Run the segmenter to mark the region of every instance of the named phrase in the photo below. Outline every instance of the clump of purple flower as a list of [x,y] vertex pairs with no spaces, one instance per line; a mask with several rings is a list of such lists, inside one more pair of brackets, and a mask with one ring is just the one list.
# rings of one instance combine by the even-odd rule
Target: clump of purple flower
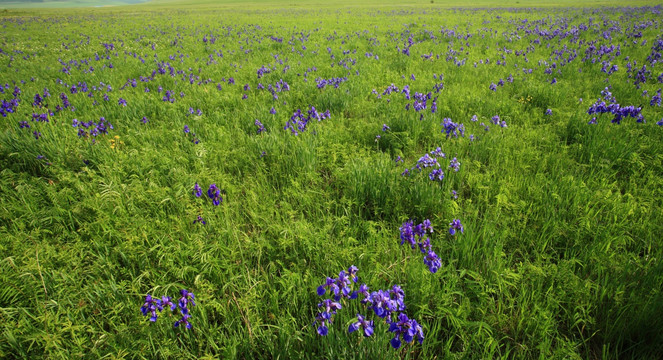
[[411,247],[412,249],[419,248],[424,255],[424,264],[427,265],[431,273],[436,273],[441,266],[441,262],[437,254],[433,251],[430,242],[430,238],[426,235],[434,233],[430,220],[426,219],[421,223],[415,226],[412,221],[408,221],[402,224],[400,228],[400,233],[401,245],[407,242]]
[[95,139],[99,134],[104,135],[108,134],[108,131],[114,129],[112,125],[104,117],[100,117],[99,122],[87,121],[89,122],[80,122],[76,119],[72,119],[72,127],[78,128],[78,134],[79,138],[88,137],[93,137],[92,142],[95,143]]
[[214,183],[209,186],[209,187],[207,192],[208,196],[212,201],[215,206],[218,206],[223,200],[223,199],[220,194],[220,190],[215,183]]
[[[446,155],[442,151],[440,147],[436,149],[423,155],[411,169],[406,169],[400,174],[403,176],[410,175],[415,169],[421,172],[425,169],[430,169],[428,176],[431,181],[441,181],[446,177],[437,158],[446,158]],[[453,170],[458,171],[460,164],[456,158],[453,158],[449,167],[455,169]]]
[[399,313],[397,321],[390,323],[389,331],[394,333],[395,337],[390,342],[390,343],[394,349],[398,349],[401,345],[401,337],[407,344],[413,341],[415,336],[420,345],[422,344],[424,339],[423,330],[416,320],[412,319],[409,319],[405,313]]
[[450,161],[449,168],[453,168],[455,172],[458,172],[460,168],[460,162],[458,161],[456,157],[455,157]]
[[464,125],[461,123],[455,123],[449,118],[444,118],[441,124],[443,127],[442,133],[443,131],[449,139],[450,136],[456,137],[456,138],[460,136],[464,137],[465,129]]
[[200,197],[202,194],[202,189],[196,181],[193,192],[196,197]]
[[[628,106],[621,106],[617,101],[609,90],[609,88],[605,88],[601,93],[601,97],[599,97],[595,103],[590,106],[587,112],[589,115],[598,114],[609,113],[613,115],[612,123],[620,124],[622,120],[627,117],[635,118],[638,123],[644,123],[644,118],[641,112],[642,108],[630,105]],[[590,124],[595,124],[597,121],[597,117],[595,117],[590,120]]]
[[[178,307],[179,307],[182,318],[174,323],[174,327],[178,327],[183,324],[187,329],[191,329],[193,327],[188,320],[190,317],[188,305],[194,306],[196,305],[194,300],[195,298],[194,294],[185,289],[180,290],[181,297],[178,302]],[[171,308],[171,310],[174,310],[174,304]]]
[[257,128],[257,134],[259,134],[265,131],[265,128],[263,124],[257,119],[256,119],[254,123],[254,124]]
[[[316,315],[314,325],[318,334],[325,337],[329,331],[329,327],[333,322],[333,316],[344,307],[341,303],[344,299],[352,300],[362,295],[361,304],[372,310],[374,314],[385,321],[389,326],[388,331],[394,333],[395,337],[389,342],[396,349],[402,345],[401,338],[407,343],[411,342],[416,338],[421,345],[424,339],[423,330],[419,324],[414,320],[409,319],[405,313],[404,292],[400,286],[394,285],[390,290],[380,290],[369,292],[369,287],[363,283],[358,290],[352,290],[351,285],[357,282],[356,274],[358,270],[356,266],[352,266],[346,271],[341,271],[338,278],[327,278],[324,284],[318,287],[317,292],[318,296],[324,296],[329,288],[332,298],[323,299],[318,305],[319,311]],[[368,320],[366,316],[358,313],[356,322],[352,322],[348,328],[348,333],[352,333],[361,329],[364,337],[369,337],[373,335],[375,330],[375,324],[373,320]]]
[[186,137],[189,138],[190,136],[190,141],[195,144],[198,144],[200,141],[197,137],[195,133],[191,132],[190,127],[189,129],[188,125],[184,125],[183,131]]
[[174,311],[179,307],[182,318],[174,323],[174,327],[179,327],[179,325],[185,325],[186,329],[191,329],[192,326],[188,320],[190,317],[188,305],[195,306],[194,298],[195,299],[194,294],[183,288],[180,292],[182,296],[176,305],[169,296],[164,296],[160,299],[154,298],[149,294],[147,294],[145,301],[141,309],[143,316],[150,316],[149,320],[152,322],[156,322],[158,318],[157,312],[162,312],[165,308]]
[[284,130],[290,129],[293,135],[297,135],[301,132],[305,131],[308,124],[311,120],[316,119],[319,121],[329,118],[331,116],[329,110],[323,113],[319,113],[315,108],[316,107],[311,106],[306,115],[299,109],[295,111],[289,121],[285,124]]
[[459,231],[462,233],[464,233],[464,228],[459,219],[455,219],[449,224],[450,226],[449,231],[450,235],[454,235]]
[[340,84],[347,81],[349,79],[346,77],[341,77],[337,78],[332,78],[328,79],[318,78],[316,80],[317,88],[319,89],[323,89],[327,86],[332,86],[335,88],[339,88]]
[[492,117],[491,120],[494,123],[492,124],[498,125],[504,128],[508,127],[506,121],[500,119],[499,115],[496,115]]

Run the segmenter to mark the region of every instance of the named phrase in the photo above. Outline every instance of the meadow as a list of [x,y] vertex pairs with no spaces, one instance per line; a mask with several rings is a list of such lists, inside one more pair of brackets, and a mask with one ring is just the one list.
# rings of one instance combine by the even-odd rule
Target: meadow
[[661,105],[663,46],[661,2],[575,1],[396,1],[366,2],[157,0],[143,4],[103,8],[7,9],[0,16],[0,358],[169,358],[478,359],[501,358],[579,359],[658,358],[663,357],[663,112]]

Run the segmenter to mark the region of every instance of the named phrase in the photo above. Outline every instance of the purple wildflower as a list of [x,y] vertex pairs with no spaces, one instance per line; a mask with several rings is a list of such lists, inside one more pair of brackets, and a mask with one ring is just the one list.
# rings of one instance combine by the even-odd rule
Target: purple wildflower
[[374,332],[374,323],[371,319],[371,321],[367,321],[361,314],[357,314],[358,321],[354,323],[350,324],[349,329],[348,327],[348,332],[351,333],[358,330],[361,328],[363,329],[363,333],[365,337],[370,337]]
[[158,319],[157,311],[161,312],[163,309],[160,299],[156,299],[152,298],[152,296],[148,294],[146,297],[144,304],[141,308],[141,310],[144,316],[151,314],[150,321],[154,322]]
[[449,231],[450,235],[455,235],[458,229],[462,234],[464,232],[464,228],[459,219],[455,219],[449,224],[450,226]]
[[223,200],[220,194],[220,190],[216,185],[214,182],[213,184],[211,184],[207,192],[208,195],[210,199],[212,199],[214,206],[218,206]]
[[194,186],[193,193],[196,197],[198,197],[202,196],[202,189],[197,182],[196,182]]

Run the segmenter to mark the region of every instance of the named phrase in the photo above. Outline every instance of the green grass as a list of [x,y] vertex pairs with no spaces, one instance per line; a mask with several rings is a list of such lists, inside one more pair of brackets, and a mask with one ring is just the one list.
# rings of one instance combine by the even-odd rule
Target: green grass
[[[381,1],[359,2],[348,0],[336,0],[332,2],[317,0],[294,0],[290,1],[270,0],[253,0],[249,1],[233,0],[150,0],[146,1],[138,0],[46,0],[42,2],[8,1],[0,3],[0,8],[9,9],[42,9],[108,7],[120,7],[126,11],[134,11],[138,10],[149,11],[159,7],[172,8],[183,8],[240,9],[262,9],[269,8],[273,9],[298,8],[312,9],[327,8],[333,9],[341,7],[346,8],[421,7],[446,8],[454,8],[458,7],[471,8],[496,7],[504,8],[537,7],[543,8],[572,7],[623,6],[622,2],[611,0],[584,0],[580,2],[571,0],[556,0],[552,1],[530,0],[508,0],[504,1],[488,0],[476,0],[470,3],[466,1],[452,0],[392,0]],[[634,0],[629,2],[629,6],[643,6],[652,5],[653,1],[645,0]]]
[[[627,35],[634,24],[661,24],[660,16],[650,10],[593,8],[599,5],[623,5],[617,1],[477,2],[471,6],[546,7],[538,10],[452,10],[465,2],[382,2],[357,5],[353,2],[191,2],[186,4],[162,0],[140,5],[94,9],[23,9],[7,11],[1,21],[0,82],[10,84],[0,99],[10,100],[15,82],[22,92],[18,111],[0,119],[0,358],[458,358],[578,358],[582,359],[657,358],[663,351],[663,266],[659,235],[663,230],[663,127],[654,124],[663,117],[662,109],[648,104],[662,84],[655,82],[663,67],[645,62],[660,31],[650,25],[635,42]],[[391,335],[378,317],[373,338],[346,333],[356,313],[369,314],[357,301],[345,301],[326,337],[318,336],[312,324],[319,304],[316,287],[354,263],[359,269],[359,278],[375,290],[398,284],[404,289],[408,315],[423,325],[426,341],[394,350],[388,345]],[[176,318],[165,313],[153,324],[139,312],[146,294],[175,296],[184,287],[197,294],[189,330],[172,328]],[[435,229],[430,241],[443,262],[439,272],[431,275],[418,252],[399,245],[399,226],[408,219],[430,219]],[[616,126],[606,114],[590,126],[587,110],[608,84],[621,105],[642,105],[647,124],[628,119]],[[436,113],[405,111],[406,100],[401,92],[376,98],[391,84],[426,93],[442,81]],[[561,24],[596,24],[573,42],[570,37],[532,42],[537,36],[514,32],[524,18],[550,31]],[[426,173],[402,176],[421,156],[439,146],[448,158],[439,159],[447,177],[441,183],[429,181]],[[294,111],[311,105],[332,115],[296,136],[283,128]],[[589,40],[601,45],[620,44],[621,54],[602,58],[620,67],[607,81],[600,62],[582,61]],[[65,92],[75,109],[55,112],[48,123],[30,121],[31,114],[46,112],[30,103],[46,87],[52,95],[44,101],[53,112]],[[103,115],[115,128],[95,141],[78,137],[71,119],[97,122]],[[225,191],[220,207],[191,193],[196,181],[205,189],[213,182]],[[627,62],[635,60],[653,71],[639,90],[625,72]],[[547,76],[545,63],[555,62],[553,50],[576,49],[579,57]],[[465,137],[445,137],[440,125],[444,117],[465,125]],[[278,102],[257,84],[274,84],[283,78],[292,90],[278,93]],[[85,81],[89,87],[111,84],[113,90],[71,94],[70,85]],[[139,81],[159,68],[156,61],[170,63],[180,75],[156,74],[150,82]],[[316,88],[317,78],[348,77],[338,88]],[[452,219],[462,219],[466,232],[452,237],[446,232]],[[416,41],[409,58],[398,52],[411,33]],[[512,74],[515,80],[492,92],[488,86]],[[181,130],[187,124],[201,141],[194,145]],[[265,64],[277,70],[258,79],[255,71]],[[462,164],[459,172],[446,168],[454,155]],[[162,102],[165,90],[174,90],[175,103]],[[600,36],[618,23],[612,42]],[[507,122],[506,129],[492,124],[494,114]],[[357,62],[347,69],[337,63],[349,57]],[[256,135],[255,118],[263,123],[267,131]],[[137,79],[137,87],[120,88],[130,79]],[[473,35],[460,40],[446,31]],[[203,116],[189,115],[189,108],[203,110]],[[426,61],[419,56],[430,53],[441,57]],[[467,61],[458,67],[448,54]],[[208,225],[192,224],[202,214]],[[217,83],[234,76],[235,85]],[[508,66],[495,65],[503,54]],[[60,70],[74,59],[67,75]],[[32,128],[18,128],[25,119]],[[217,36],[215,44],[201,38]],[[661,5],[644,1],[632,5]]]

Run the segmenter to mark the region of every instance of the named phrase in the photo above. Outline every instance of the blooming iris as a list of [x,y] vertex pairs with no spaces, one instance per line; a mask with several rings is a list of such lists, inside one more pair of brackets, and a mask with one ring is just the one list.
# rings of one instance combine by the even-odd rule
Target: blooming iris
[[370,337],[374,332],[374,321],[367,321],[361,314],[357,314],[358,321],[354,323],[351,324],[348,329],[348,332],[351,333],[358,330],[361,328],[363,329],[363,333],[365,337]]
[[193,194],[197,197],[200,197],[202,194],[202,189],[197,182],[196,182],[194,186]]
[[199,140],[194,132],[193,134],[188,126],[189,125],[184,125],[183,131],[187,137],[187,138],[189,137],[189,133],[191,133],[191,137],[190,141],[195,144],[198,144],[200,140]]
[[652,97],[650,102],[650,106],[661,106],[661,100],[662,102],[661,93],[661,89],[658,89],[657,93]]
[[400,338],[402,337],[405,342],[409,343],[413,341],[415,337],[420,344],[422,344],[424,339],[423,330],[416,320],[412,319],[409,319],[405,313],[399,313],[397,321],[390,324],[389,331],[394,333],[395,337],[389,342],[395,350],[401,346],[401,342]]
[[326,119],[330,117],[330,111],[328,110],[323,113],[319,113],[315,108],[316,107],[311,106],[306,115],[299,109],[295,111],[289,121],[287,121],[284,130],[290,129],[293,135],[297,135],[301,132],[305,131],[308,124],[311,120],[316,119],[319,121]]
[[459,219],[455,219],[449,224],[450,226],[449,231],[450,235],[455,235],[458,229],[462,233],[464,232],[464,228]]
[[265,128],[263,124],[257,119],[256,119],[254,123],[254,124],[257,128],[257,134],[259,134],[265,131]]
[[458,172],[460,167],[460,163],[455,156],[450,162],[449,168],[453,168],[455,172]]
[[[360,294],[364,298],[359,302],[372,310],[374,314],[390,325],[395,322],[391,314],[396,314],[398,329],[388,331],[395,332],[398,339],[402,336],[406,342],[411,342],[415,336],[421,344],[423,340],[423,330],[415,320],[411,320],[405,315],[404,290],[396,284],[390,290],[379,290],[371,292],[366,284],[362,284],[357,291],[344,291],[338,290],[339,285],[344,286],[351,286],[348,276],[352,277],[354,282],[357,282],[356,274],[358,270],[356,266],[350,266],[347,271],[341,271],[338,278],[327,278],[324,284],[317,288],[318,296],[323,296],[326,292],[326,288],[335,288],[334,293],[339,292],[333,298],[322,300],[318,305],[319,310],[312,325],[317,326],[316,330],[319,335],[326,336],[329,331],[329,326],[333,321],[333,317],[343,306],[341,302],[343,298],[354,299]],[[356,322],[351,323],[348,328],[348,332],[352,333],[361,329],[365,338],[373,335],[375,328],[374,321],[368,320],[365,316],[358,313]],[[432,229],[429,222],[419,225],[423,229]],[[353,295],[344,295],[348,293]],[[400,347],[400,338],[398,343]]]
[[465,129],[464,125],[461,123],[454,123],[451,119],[447,118],[444,118],[443,121],[442,125],[444,129],[441,131],[446,134],[447,138],[451,136],[456,137],[463,136],[464,138]]
[[212,199],[214,205],[217,206],[223,201],[222,197],[220,195],[220,190],[216,185],[214,182],[213,184],[211,184],[207,192],[208,195],[210,199]]
[[[185,289],[180,290],[181,297],[178,301],[177,305],[180,309],[180,311],[182,318],[174,323],[174,327],[178,327],[183,324],[187,329],[192,329],[192,326],[188,320],[190,317],[188,305],[190,304],[194,307],[196,305],[194,300],[195,298],[194,294]],[[174,305],[172,305],[171,310],[175,309]]]
[[164,295],[163,297],[162,295],[161,303],[162,307],[166,307],[164,306],[170,307],[171,311],[174,311],[176,308],[176,306],[172,301],[170,297]]
[[152,298],[152,296],[148,294],[146,297],[144,304],[141,308],[141,310],[144,316],[151,314],[150,321],[156,322],[158,317],[157,311],[161,312],[163,309],[162,302],[160,299],[156,299]]
[[402,224],[400,228],[400,233],[401,245],[407,242],[413,250],[418,247],[424,257],[423,261],[425,265],[427,265],[431,273],[436,273],[441,266],[441,262],[437,254],[433,251],[430,243],[430,239],[425,234],[432,234],[434,230],[431,224],[430,220],[426,219],[421,223],[415,226],[412,221],[408,221]]

